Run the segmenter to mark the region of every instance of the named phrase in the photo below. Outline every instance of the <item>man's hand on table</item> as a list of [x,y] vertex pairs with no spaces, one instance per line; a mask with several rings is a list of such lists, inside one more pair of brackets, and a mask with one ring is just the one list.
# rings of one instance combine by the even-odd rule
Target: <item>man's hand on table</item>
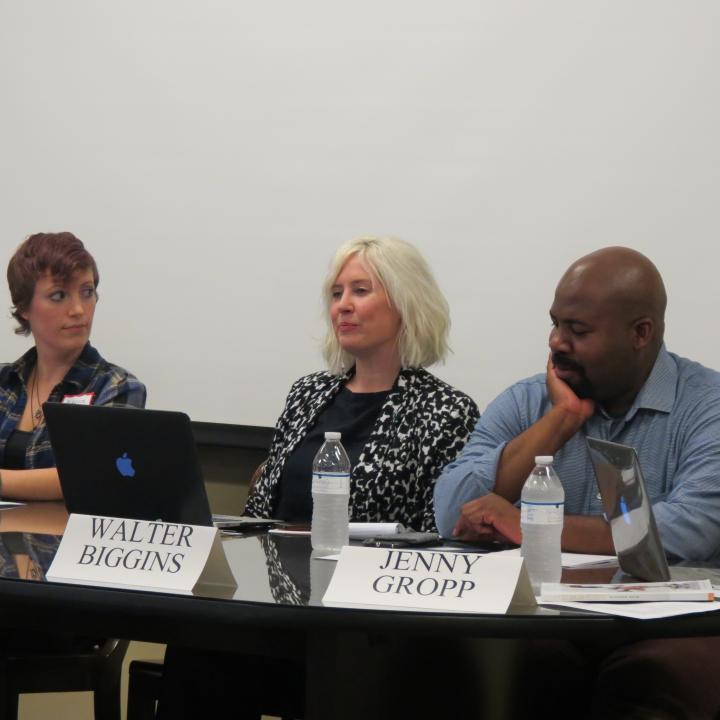
[[500,540],[507,541],[517,544],[521,543],[520,510],[508,501],[495,493],[491,493],[466,503],[462,508],[460,517],[453,531],[453,535],[456,539],[472,542],[480,542],[492,540]]

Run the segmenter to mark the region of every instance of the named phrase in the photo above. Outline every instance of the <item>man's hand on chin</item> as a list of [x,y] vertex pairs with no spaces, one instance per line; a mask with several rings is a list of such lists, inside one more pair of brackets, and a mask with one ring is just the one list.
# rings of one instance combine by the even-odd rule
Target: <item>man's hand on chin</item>
[[453,537],[462,540],[480,542],[498,539],[520,544],[521,540],[520,517],[520,510],[502,497],[494,493],[490,493],[467,503],[463,507],[458,521],[453,531]]

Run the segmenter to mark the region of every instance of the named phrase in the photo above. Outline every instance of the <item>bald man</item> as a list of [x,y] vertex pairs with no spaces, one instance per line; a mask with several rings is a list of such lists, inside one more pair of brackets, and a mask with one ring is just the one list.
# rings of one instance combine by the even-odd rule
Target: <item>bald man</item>
[[666,294],[660,274],[648,258],[629,248],[613,247],[600,250],[577,260],[560,279],[551,309],[550,356],[546,372],[513,385],[490,404],[458,459],[447,467],[435,485],[436,521],[442,536],[473,540],[499,535],[519,544],[521,540],[519,500],[522,487],[534,464],[535,455],[555,455],[555,468],[565,489],[565,519],[561,544],[566,551],[614,554],[609,526],[604,520],[584,437],[597,437],[633,446],[638,451],[663,544],[670,556],[685,560],[720,560],[720,374],[665,350],[663,341]]
[[[535,455],[551,455],[565,491],[565,518],[561,543],[565,551],[614,554],[614,546],[603,512],[585,442],[586,435],[634,446],[638,452],[664,547],[670,556],[686,560],[720,560],[720,374],[667,351],[663,343],[666,296],[660,273],[646,257],[628,248],[610,247],[578,259],[560,279],[551,308],[550,356],[545,373],[515,383],[490,404],[458,459],[447,467],[435,485],[436,522],[442,536],[473,540],[500,536],[519,544],[521,540],[519,500],[523,483],[533,468]],[[568,643],[531,645],[526,655],[529,670],[521,676],[531,705],[526,715],[540,718],[539,697],[555,718],[587,716],[580,708],[594,707],[595,718],[711,719],[720,709],[720,684],[715,681],[720,660],[720,638],[679,639],[638,642],[619,648],[611,643],[589,642],[581,646]],[[532,690],[533,678],[539,685],[537,693]]]

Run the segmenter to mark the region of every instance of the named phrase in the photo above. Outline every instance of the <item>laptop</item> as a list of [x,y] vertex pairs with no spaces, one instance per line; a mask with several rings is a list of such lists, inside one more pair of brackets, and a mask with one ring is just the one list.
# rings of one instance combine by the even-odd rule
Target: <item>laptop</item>
[[692,567],[669,567],[656,525],[654,515],[637,454],[633,447],[590,437],[586,440],[606,518],[610,526],[621,572],[643,581],[658,582],[671,580],[710,579],[713,584],[720,584],[720,571],[714,568]]
[[44,403],[43,408],[66,505],[68,512],[209,526],[212,522],[210,509],[198,459],[189,417],[185,413],[178,412],[56,403]]
[[662,545],[660,541],[637,455],[633,447],[589,437],[586,440],[600,493],[606,518],[610,526],[620,568],[626,573],[644,581],[666,581],[670,579],[670,572]]

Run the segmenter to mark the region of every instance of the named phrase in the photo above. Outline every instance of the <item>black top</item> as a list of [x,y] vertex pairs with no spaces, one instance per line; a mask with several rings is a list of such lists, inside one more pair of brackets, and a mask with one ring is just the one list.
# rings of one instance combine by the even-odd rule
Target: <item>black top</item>
[[312,498],[311,494],[312,464],[315,456],[324,441],[324,433],[329,431],[342,433],[341,441],[350,459],[351,467],[355,466],[375,424],[380,411],[390,391],[370,393],[354,393],[344,387],[319,416],[316,423],[290,455],[281,474],[278,490],[278,502],[274,517],[293,522],[309,523],[312,515]]
[[26,456],[27,450],[33,435],[33,431],[23,431],[15,429],[8,437],[5,447],[4,458],[4,469],[25,469]]
[[[351,522],[397,522],[415,530],[436,531],[433,495],[436,480],[448,464],[457,458],[476,424],[480,412],[473,400],[422,368],[405,367],[401,369],[377,416],[375,424],[358,461],[352,469],[349,509]],[[248,495],[244,514],[261,518],[276,517],[280,479],[289,457],[344,386],[352,387],[353,368],[342,377],[325,371],[308,374],[293,383],[278,421],[266,463]]]

